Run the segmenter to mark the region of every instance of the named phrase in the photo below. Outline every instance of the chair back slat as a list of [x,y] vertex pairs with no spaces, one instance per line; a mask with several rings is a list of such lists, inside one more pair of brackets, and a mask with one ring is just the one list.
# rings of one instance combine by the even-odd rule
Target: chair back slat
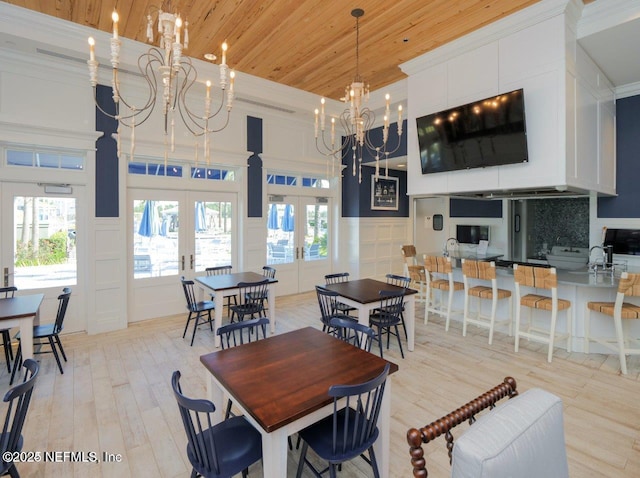
[[[348,385],[335,385],[330,387],[328,394],[334,399],[333,418],[333,454],[347,454],[352,450],[367,449],[376,440],[378,433],[377,423],[380,411],[386,381],[390,366],[387,362],[382,373],[372,380],[360,384]],[[340,403],[344,398],[348,402],[345,407]]]
[[421,282],[426,280],[425,271],[424,266],[420,265],[408,265],[408,271],[411,281],[416,282]]
[[344,272],[340,273],[336,273],[325,275],[325,282],[327,285],[345,282],[347,282],[349,279],[350,274],[347,272]]
[[63,329],[63,324],[66,314],[71,293],[71,289],[67,287],[63,289],[63,293],[58,296],[58,308],[55,321],[54,330],[54,334],[59,334]]
[[197,299],[196,298],[194,288],[194,281],[185,279],[183,275],[180,279],[183,287],[183,289],[187,303],[187,308],[191,311],[195,312],[196,310]]
[[271,278],[271,279],[275,278],[276,273],[276,269],[272,267],[268,266],[263,266],[263,276],[266,277]]
[[431,273],[435,273],[448,274],[452,272],[452,266],[451,261],[449,257],[437,256],[432,256],[424,255],[424,264],[425,270]]
[[414,245],[403,245],[401,248],[404,257],[406,258],[411,257],[415,257],[417,254],[416,249]]
[[514,279],[516,283],[522,286],[547,289],[557,289],[557,278],[556,269],[554,268],[537,267],[514,264]]
[[4,287],[0,288],[0,298],[13,298],[18,289],[14,286],[6,286],[8,287]]
[[317,297],[321,314],[321,320],[324,327],[331,327],[330,323],[331,319],[336,317],[343,318],[348,318],[347,315],[337,312],[338,309],[337,304],[339,295],[338,293],[327,289],[321,286],[316,286]]
[[386,274],[386,280],[387,284],[394,285],[399,287],[408,288],[410,283],[411,279],[410,277],[403,276],[392,274]]
[[267,298],[269,280],[266,278],[256,282],[241,282],[237,284],[238,288],[238,293],[241,303],[246,306],[253,306],[257,309],[262,309],[262,302],[266,296]]
[[380,306],[376,314],[378,323],[390,323],[388,324],[399,323],[401,320],[400,316],[402,315],[403,302],[405,294],[403,291],[380,290],[379,292],[380,300]]
[[339,317],[334,317],[330,319],[329,325],[333,328],[333,334],[339,339],[370,352],[373,340],[374,340],[376,335],[374,330],[370,327],[359,323],[352,319],[347,319]]
[[5,452],[17,452],[22,450],[22,430],[26,417],[35,383],[39,370],[39,365],[34,359],[26,359],[23,365],[25,369],[24,382],[10,389],[4,396],[3,401],[8,404],[2,431],[0,446],[2,464],[11,463],[4,460]]
[[462,262],[463,275],[473,279],[486,280],[491,280],[496,279],[496,275],[495,262],[478,261],[469,259],[464,259]]
[[636,274],[625,272],[623,272],[621,276],[620,281],[618,287],[618,292],[623,294],[626,296],[640,296],[640,274]]
[[209,267],[205,269],[206,274],[209,276],[221,275],[226,274],[230,274],[232,271],[232,266],[230,265],[222,265],[224,266]]
[[244,344],[252,341],[256,341],[260,339],[260,329],[262,332],[262,338],[266,338],[266,327],[269,323],[269,318],[262,317],[223,325],[216,330],[216,334],[220,336],[222,349]]

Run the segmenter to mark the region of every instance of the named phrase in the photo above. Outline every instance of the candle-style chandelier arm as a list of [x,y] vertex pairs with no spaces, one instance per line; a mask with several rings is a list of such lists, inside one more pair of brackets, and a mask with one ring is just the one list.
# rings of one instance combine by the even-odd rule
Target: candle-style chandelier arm
[[224,129],[228,124],[230,116],[230,111],[228,111],[226,121],[223,126],[217,129],[210,129],[207,122],[217,116],[221,111],[224,105],[225,89],[221,89],[222,93],[216,109],[212,112],[206,111],[210,106],[210,98],[205,99],[205,114],[201,115],[195,114],[188,106],[186,99],[186,95],[193,85],[197,80],[197,72],[190,61],[181,63],[181,68],[184,74],[181,87],[179,89],[179,101],[177,101],[178,110],[185,125],[190,132],[195,136],[201,136],[207,133],[218,132]]
[[383,154],[391,155],[398,151],[401,145],[402,129],[401,127],[398,127],[397,134],[397,141],[395,146],[391,151],[387,147],[388,143],[388,139],[381,144],[383,145],[377,146],[371,141],[370,136],[370,129],[367,129],[365,135],[365,143],[367,147],[371,150],[379,151]]
[[[141,107],[137,107],[128,103],[124,97],[120,93],[120,84],[117,80],[118,68],[114,69],[114,74],[116,77],[114,88],[114,98],[117,94],[119,101],[131,110],[142,112],[154,107],[158,89],[158,82],[154,68],[154,64],[160,65],[163,63],[162,56],[162,52],[156,48],[150,48],[147,52],[138,58],[138,68],[143,78],[147,83],[148,89],[148,96],[145,105]],[[143,123],[141,121],[135,124],[138,125]]]

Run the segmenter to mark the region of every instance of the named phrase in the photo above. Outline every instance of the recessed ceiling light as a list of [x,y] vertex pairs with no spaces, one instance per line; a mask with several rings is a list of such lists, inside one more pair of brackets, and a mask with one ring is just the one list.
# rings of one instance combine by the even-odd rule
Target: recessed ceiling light
[[402,163],[400,164],[398,164],[397,167],[402,168],[406,167],[406,164]]
[[204,56],[205,59],[211,61],[215,61],[217,58],[215,54],[210,53],[206,53]]

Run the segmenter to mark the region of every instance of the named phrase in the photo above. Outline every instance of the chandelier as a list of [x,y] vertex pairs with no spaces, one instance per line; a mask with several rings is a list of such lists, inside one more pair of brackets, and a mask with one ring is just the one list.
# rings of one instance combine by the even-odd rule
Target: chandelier
[[[165,167],[167,162],[168,150],[175,151],[175,123],[177,115],[195,139],[195,161],[198,165],[198,142],[202,137],[204,157],[208,165],[210,158],[210,134],[223,130],[228,124],[234,97],[234,72],[230,71],[226,61],[227,43],[222,43],[222,57],[219,65],[220,79],[219,86],[221,91],[219,101],[212,105],[211,81],[206,80],[206,95],[202,102],[201,112],[196,113],[187,105],[187,94],[197,80],[197,72],[190,58],[182,54],[188,47],[188,21],[183,22],[179,14],[171,11],[170,0],[167,10],[153,6],[148,10],[146,35],[148,42],[154,43],[154,23],[157,22],[157,30],[159,34],[159,47],[152,47],[138,58],[138,67],[142,77],[146,82],[148,94],[144,104],[135,104],[124,99],[120,90],[119,71],[121,41],[118,35],[119,16],[115,9],[112,15],[113,27],[113,35],[110,41],[111,53],[113,100],[115,104],[115,114],[108,114],[97,101],[97,72],[99,63],[95,58],[95,41],[93,37],[88,38],[90,57],[87,62],[96,106],[105,115],[118,121],[117,138],[117,150],[120,157],[120,129],[122,125],[131,129],[130,158],[133,159],[135,148],[135,128],[150,118],[159,102],[164,116],[164,125]],[[204,58],[214,63],[216,56],[212,54],[206,54]],[[213,128],[212,123],[216,116],[218,125]]]
[[345,88],[345,95],[341,99],[345,104],[346,108],[337,118],[346,134],[341,142],[336,143],[336,117],[331,117],[330,136],[329,142],[325,136],[326,128],[325,101],[322,97],[320,110],[315,109],[315,136],[316,148],[321,154],[332,158],[332,174],[335,174],[335,161],[345,159],[351,152],[352,158],[352,173],[354,177],[358,174],[358,182],[362,183],[362,157],[364,151],[368,151],[376,160],[375,179],[380,177],[380,159],[384,157],[385,161],[385,176],[388,176],[388,156],[399,149],[402,133],[402,105],[398,105],[397,122],[397,144],[393,150],[388,149],[388,145],[390,114],[390,97],[387,93],[385,97],[386,103],[382,131],[382,143],[375,145],[370,137],[370,131],[373,127],[375,122],[375,113],[365,105],[369,98],[369,88],[359,74],[359,20],[364,14],[364,10],[358,8],[351,11],[351,15],[356,18],[356,74],[352,83]]

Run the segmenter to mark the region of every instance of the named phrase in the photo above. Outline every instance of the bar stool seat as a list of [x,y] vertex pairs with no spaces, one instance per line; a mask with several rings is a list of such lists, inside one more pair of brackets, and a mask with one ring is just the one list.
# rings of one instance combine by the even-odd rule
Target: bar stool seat
[[[525,266],[514,264],[514,276],[517,307],[516,312],[515,347],[515,352],[518,352],[520,338],[524,338],[548,345],[547,361],[551,363],[553,350],[556,341],[566,340],[568,352],[571,352],[571,336],[573,317],[570,301],[558,298],[556,268],[549,268]],[[532,310],[542,310],[551,312],[551,321],[548,328],[533,324]],[[558,334],[556,328],[558,312],[562,310],[566,311],[566,333]],[[521,295],[521,286],[546,289],[551,291],[551,297],[535,293]],[[521,331],[521,310],[523,306],[529,308],[529,316],[526,331]]]
[[[589,354],[589,345],[591,341],[598,343],[615,352],[619,355],[620,365],[622,374],[627,374],[626,355],[640,355],[640,338],[632,338],[626,328],[630,320],[640,319],[640,305],[624,302],[625,297],[640,296],[640,274],[631,274],[623,271],[619,284],[615,302],[601,302],[593,301],[587,303],[585,321],[585,352]],[[615,337],[591,337],[591,311],[608,316],[613,319]],[[637,346],[631,347],[632,341]]]
[[[495,262],[487,262],[462,259],[463,280],[465,292],[463,328],[463,336],[466,336],[467,326],[470,324],[489,329],[489,338],[488,343],[491,345],[496,324],[507,324],[510,336],[512,333],[512,296],[511,291],[498,288],[496,275]],[[508,317],[499,320],[496,318],[498,301],[508,299]],[[483,315],[481,309],[482,300],[491,300],[491,311],[490,315]],[[470,297],[475,297],[478,301],[477,309],[473,315],[470,306]],[[471,286],[472,281],[490,281],[492,286],[482,285],[477,285]]]

